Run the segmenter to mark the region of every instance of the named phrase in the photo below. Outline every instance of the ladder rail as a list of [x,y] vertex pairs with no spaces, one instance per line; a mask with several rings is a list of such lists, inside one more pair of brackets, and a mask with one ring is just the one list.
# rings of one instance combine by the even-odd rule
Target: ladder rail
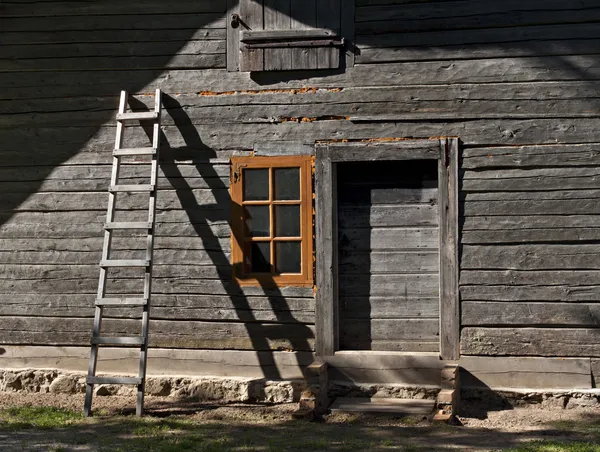
[[[141,383],[138,386],[138,391],[136,407],[136,414],[140,417],[143,413],[148,351],[149,321],[150,316],[154,245],[155,231],[156,195],[157,195],[158,169],[160,142],[160,120],[153,125],[153,148],[156,149],[156,154],[152,156],[151,169],[151,179],[150,183],[154,188],[149,197],[148,222],[153,227],[148,231],[146,249],[146,259],[150,262],[150,266],[145,269],[144,278],[144,297],[149,302],[143,307],[142,318],[142,336],[147,339],[140,349],[140,357],[138,375],[141,379]],[[155,112],[160,119],[162,102],[160,89],[157,89],[155,93]]]
[[[162,92],[156,89],[154,111],[137,113],[126,113],[129,94],[125,91],[121,91],[117,120],[116,134],[105,227],[94,321],[92,329],[92,336],[84,409],[84,416],[90,416],[91,410],[94,384],[113,381],[117,384],[136,384],[138,388],[136,410],[136,414],[141,416],[143,412],[147,361],[150,309],[155,230],[155,220],[160,138],[161,130]],[[118,343],[122,345],[140,347],[140,355],[138,376],[134,378],[96,377],[99,346]],[[142,330],[138,340],[131,338],[122,338],[100,337],[102,323],[103,308],[127,305],[142,307]],[[108,269],[121,266],[144,266],[144,282],[143,296],[139,298],[124,298],[125,303],[116,298],[106,298]],[[147,229],[145,260],[111,260],[111,249],[114,230]],[[115,223],[116,203],[120,192],[140,193],[146,191],[149,195],[147,223],[132,222],[130,229],[125,222]],[[150,185],[119,185],[121,158],[134,155],[151,155],[150,168]],[[124,130],[124,122],[133,120],[154,120],[151,152],[146,148],[123,148]]]

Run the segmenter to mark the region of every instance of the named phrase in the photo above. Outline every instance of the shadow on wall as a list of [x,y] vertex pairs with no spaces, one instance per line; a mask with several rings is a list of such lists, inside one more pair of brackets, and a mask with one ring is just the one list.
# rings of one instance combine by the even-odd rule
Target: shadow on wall
[[[28,205],[28,197],[38,192],[55,167],[68,161],[81,166],[92,179],[98,165],[108,166],[114,139],[114,126],[102,127],[111,121],[117,109],[119,91],[146,92],[157,86],[170,94],[197,78],[197,91],[212,88],[202,80],[201,69],[218,69],[225,79],[226,1],[157,1],[121,2],[109,0],[101,2],[20,2],[0,3],[0,62],[0,225],[8,222],[18,210],[49,212],[66,209],[59,195]],[[374,71],[387,62],[407,63],[392,69],[407,76],[407,83],[425,83],[410,73],[418,62],[445,61],[431,64],[430,83],[465,83],[460,93],[472,101],[470,83],[501,82],[505,73],[514,81],[561,80],[581,81],[577,86],[569,87],[569,101],[544,104],[530,116],[544,118],[551,114],[588,114],[598,107],[597,82],[600,78],[598,51],[600,40],[600,8],[595,1],[515,0],[494,3],[475,0],[361,6],[356,8],[357,63]],[[208,163],[221,152],[205,145],[197,126],[215,123],[202,118],[191,120],[181,105],[172,98],[165,98],[165,106],[184,142],[174,144],[172,136],[166,136],[163,168],[168,180],[178,180],[177,196],[202,240],[217,243],[217,237],[206,235],[208,222],[229,220],[226,210],[193,209],[199,204],[176,165],[167,165],[192,154],[197,170],[213,192],[223,193],[226,187]],[[308,327],[280,316],[281,325],[258,327],[250,320],[246,326],[257,350],[270,338],[289,338],[285,322],[297,323],[304,336],[294,345],[304,350],[312,333]],[[253,82],[263,86],[323,73],[291,73],[256,76]],[[252,313],[243,291],[232,282],[227,291],[237,310]],[[213,246],[210,255],[222,280],[230,280],[230,269],[218,264],[228,260],[225,251]],[[550,88],[540,96],[560,101],[565,95],[565,87]],[[332,87],[352,83],[352,70],[346,75],[336,75]],[[272,306],[286,300],[278,290],[268,293]],[[522,73],[516,57],[530,57],[529,70]],[[492,111],[503,113],[502,99],[488,104]],[[105,174],[94,187],[90,191],[105,192]],[[249,74],[230,79],[252,86]],[[460,60],[480,60],[461,72]],[[227,128],[234,122],[224,120],[213,128]],[[68,191],[72,181],[64,179],[61,191]],[[251,142],[230,144],[242,148],[251,147]],[[428,118],[413,121],[436,121],[435,111]],[[300,87],[309,82],[298,81],[291,87]],[[448,108],[461,109],[459,100]],[[275,370],[266,377],[277,378]],[[444,122],[439,120],[442,135]]]
[[[173,186],[178,186],[176,194],[181,205],[186,212],[198,237],[204,244],[210,259],[214,264],[217,271],[217,277],[222,283],[239,318],[243,322],[252,345],[251,349],[258,351],[257,356],[264,378],[276,380],[283,379],[273,354],[268,352],[277,344],[287,344],[291,350],[302,352],[297,355],[298,365],[302,369],[310,363],[310,356],[304,356],[303,352],[310,352],[313,348],[309,340],[315,337],[309,326],[297,320],[294,316],[285,296],[277,286],[266,281],[257,293],[265,295],[271,310],[276,316],[275,323],[267,324],[256,318],[247,294],[248,289],[244,290],[232,276],[231,264],[221,265],[229,260],[228,254],[219,244],[219,239],[210,227],[214,222],[230,222],[229,208],[231,198],[227,199],[226,207],[214,205],[199,205],[190,186],[176,164],[180,158],[185,159],[188,150],[204,150],[208,156],[212,154],[206,146],[179,102],[173,97],[165,95],[163,99],[163,105],[173,120],[185,143],[183,147],[173,148],[169,145],[168,138],[163,135],[161,143],[161,151],[167,155],[161,166],[166,177]],[[207,183],[210,190],[229,194],[228,189],[211,164],[207,164],[209,159],[204,162],[196,156],[196,168],[201,178]],[[134,101],[131,106],[138,111],[146,109],[144,103]],[[153,135],[150,127],[145,130],[149,138]]]
[[[168,3],[148,0],[133,3],[105,2],[46,2],[33,4],[22,2],[0,3],[0,127],[0,148],[5,185],[0,203],[0,224],[4,223],[29,195],[36,192],[54,167],[72,158],[82,164],[109,163],[106,151],[111,148],[114,137],[111,128],[100,128],[114,117],[120,89],[132,92],[151,91],[149,86],[162,88],[168,93],[178,87],[186,77],[185,70],[225,68],[226,1],[174,2]],[[547,80],[553,71],[560,71],[562,79],[587,81],[593,88],[600,75],[597,55],[600,41],[600,7],[589,0],[573,5],[557,1],[527,0],[498,3],[459,0],[441,3],[431,2],[397,5],[359,6],[356,10],[357,64],[446,60],[483,59],[479,70],[459,78],[484,80],[494,59],[519,56],[539,58],[539,65],[522,76],[522,81]],[[283,75],[275,73],[256,74],[254,82],[265,85],[307,77],[308,73],[296,72]],[[584,113],[597,107],[599,99],[580,86],[579,111]],[[519,67],[509,59],[498,71],[513,72]],[[198,76],[198,91],[210,88]],[[271,2],[270,8],[284,8],[286,2]],[[560,98],[562,93],[547,92],[539,95]],[[547,106],[568,113],[564,104]],[[501,73],[489,73],[490,80],[499,81]],[[438,70],[445,71],[459,70],[448,64]],[[553,111],[539,111],[543,118]],[[10,167],[24,172],[17,175]],[[35,165],[35,171],[23,169]]]

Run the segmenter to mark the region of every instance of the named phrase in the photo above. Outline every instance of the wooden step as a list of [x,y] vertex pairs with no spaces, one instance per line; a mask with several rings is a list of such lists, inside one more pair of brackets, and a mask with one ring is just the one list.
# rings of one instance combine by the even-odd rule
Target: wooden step
[[137,385],[141,384],[143,379],[139,377],[96,377],[98,376],[92,377],[88,376],[86,379],[86,384],[112,384],[133,385]]
[[148,267],[151,265],[151,261],[142,259],[138,260],[132,260],[102,260],[100,263],[100,267],[107,268],[112,267],[110,268],[131,267]]
[[144,306],[148,304],[148,298],[100,298],[95,300],[95,306],[121,307]]
[[155,185],[149,184],[137,184],[133,185],[111,185],[109,188],[109,192],[114,193],[125,192],[132,193],[136,193],[151,192],[155,190]]
[[428,415],[432,413],[435,407],[435,400],[409,399],[379,398],[354,397],[338,397],[330,407],[331,412],[355,412],[395,414],[402,415]]
[[150,112],[135,112],[121,113],[117,114],[116,119],[118,121],[133,121],[152,120],[156,121],[159,117],[159,113],[152,111]]
[[113,152],[113,156],[119,157],[128,156],[136,156],[157,155],[157,149],[150,147],[145,148],[129,148],[115,149]]
[[96,345],[103,345],[126,346],[140,346],[145,343],[145,339],[141,336],[133,337],[113,337],[97,336],[91,338],[91,344]]
[[110,222],[105,224],[104,228],[107,230],[146,230],[154,228],[151,222]]

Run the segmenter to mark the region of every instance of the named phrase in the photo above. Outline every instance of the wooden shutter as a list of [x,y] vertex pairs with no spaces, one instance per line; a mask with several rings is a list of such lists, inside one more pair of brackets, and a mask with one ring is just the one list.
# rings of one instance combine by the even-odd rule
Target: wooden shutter
[[239,43],[238,61],[234,62],[235,58],[229,58],[229,70],[254,71],[299,70],[310,69],[336,69],[340,67],[344,51],[344,39],[342,35],[342,9],[341,0],[240,0],[238,8],[241,21],[238,27],[230,31],[228,38],[232,41],[227,51],[235,51],[235,45]]

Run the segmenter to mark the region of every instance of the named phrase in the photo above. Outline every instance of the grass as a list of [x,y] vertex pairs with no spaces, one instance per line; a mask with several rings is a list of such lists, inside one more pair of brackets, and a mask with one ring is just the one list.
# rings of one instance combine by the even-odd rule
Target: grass
[[[330,451],[339,452],[388,451],[411,452],[458,450],[462,438],[476,438],[480,449],[486,449],[492,439],[511,446],[506,452],[600,452],[600,419],[590,418],[574,421],[559,421],[548,424],[548,432],[562,440],[537,441],[519,444],[518,435],[485,430],[421,424],[417,425],[411,420],[398,420],[390,424],[367,424],[364,419],[339,419],[335,422],[321,423],[278,419],[249,422],[217,416],[208,419],[192,415],[173,415],[165,417],[103,416],[86,419],[79,413],[59,408],[22,406],[0,409],[0,443],[15,436],[14,447],[6,449],[24,450],[28,448],[58,452],[71,452],[84,443],[87,450],[102,452],[278,452]],[[33,437],[36,442],[34,446],[31,442]],[[468,450],[477,450],[476,446]]]
[[6,409],[0,410],[0,418],[1,420],[0,427],[4,426],[9,429],[20,429],[29,428],[48,429],[63,428],[73,424],[83,419],[82,415],[69,410],[51,407],[38,407],[24,406],[22,407],[11,407]]
[[536,441],[534,442],[528,443],[518,447],[507,450],[507,452],[600,452],[600,445],[589,443],[580,442],[570,443],[551,441]]

